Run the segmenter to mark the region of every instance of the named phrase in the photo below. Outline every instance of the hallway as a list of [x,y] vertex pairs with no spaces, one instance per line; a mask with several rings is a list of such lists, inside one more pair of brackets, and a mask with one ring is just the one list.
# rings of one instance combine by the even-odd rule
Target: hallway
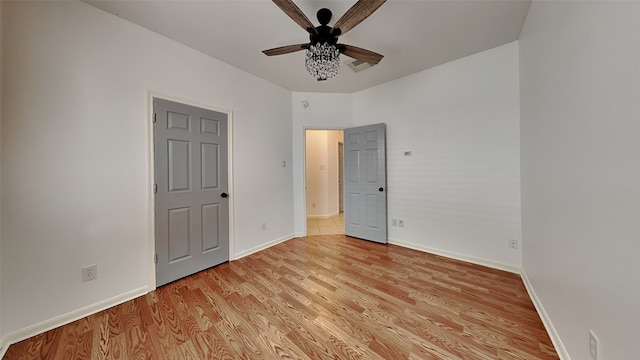
[[325,235],[344,234],[344,212],[342,212],[335,216],[328,218],[307,218],[307,235]]

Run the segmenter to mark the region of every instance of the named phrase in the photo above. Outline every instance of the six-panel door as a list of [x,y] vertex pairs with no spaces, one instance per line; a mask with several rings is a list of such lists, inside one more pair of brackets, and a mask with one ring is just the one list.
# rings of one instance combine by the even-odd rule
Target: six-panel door
[[156,264],[156,285],[159,286],[219,264],[229,260],[229,223],[227,165],[228,161],[227,114],[154,98],[154,147],[156,192],[155,196]]
[[387,243],[386,180],[386,160],[385,139],[386,133],[385,124],[376,124],[359,127],[344,129],[344,164],[345,186],[345,234],[351,236],[382,243]]

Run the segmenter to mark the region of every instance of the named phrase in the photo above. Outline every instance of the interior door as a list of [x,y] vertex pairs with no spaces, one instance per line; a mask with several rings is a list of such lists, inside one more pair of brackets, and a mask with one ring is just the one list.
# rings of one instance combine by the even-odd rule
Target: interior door
[[160,286],[224,262],[229,261],[229,233],[228,168],[227,114],[199,108],[160,99],[154,99],[155,210],[156,268],[156,285]]
[[376,124],[359,127],[344,129],[344,161],[345,183],[345,235],[382,243],[387,243],[386,172],[386,153],[385,149],[386,135],[385,124]]

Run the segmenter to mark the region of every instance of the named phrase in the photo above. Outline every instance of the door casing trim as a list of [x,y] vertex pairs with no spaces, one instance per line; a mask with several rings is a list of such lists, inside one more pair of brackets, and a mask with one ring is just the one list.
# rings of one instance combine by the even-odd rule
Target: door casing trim
[[154,150],[153,105],[154,99],[159,99],[166,100],[217,112],[226,114],[228,121],[227,131],[228,151],[228,170],[229,214],[229,261],[234,260],[235,228],[234,224],[235,218],[233,170],[233,114],[232,110],[171,95],[155,91],[147,90],[147,119],[146,123],[148,138],[148,146],[147,150],[148,156],[148,162],[147,167],[149,180],[147,185],[148,207],[148,211],[147,228],[149,236],[147,242],[148,255],[147,274],[148,290],[152,291],[156,289],[156,268],[154,259],[155,251],[155,199],[153,186],[155,174],[155,163]]

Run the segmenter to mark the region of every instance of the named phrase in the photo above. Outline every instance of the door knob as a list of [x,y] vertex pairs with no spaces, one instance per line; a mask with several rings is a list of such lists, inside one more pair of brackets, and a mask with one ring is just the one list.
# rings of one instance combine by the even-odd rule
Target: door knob
[[221,194],[222,199],[223,198],[227,198],[228,196],[228,194],[224,192],[222,193]]
[[381,192],[385,191],[384,190],[383,186],[382,188],[381,186],[378,190]]

